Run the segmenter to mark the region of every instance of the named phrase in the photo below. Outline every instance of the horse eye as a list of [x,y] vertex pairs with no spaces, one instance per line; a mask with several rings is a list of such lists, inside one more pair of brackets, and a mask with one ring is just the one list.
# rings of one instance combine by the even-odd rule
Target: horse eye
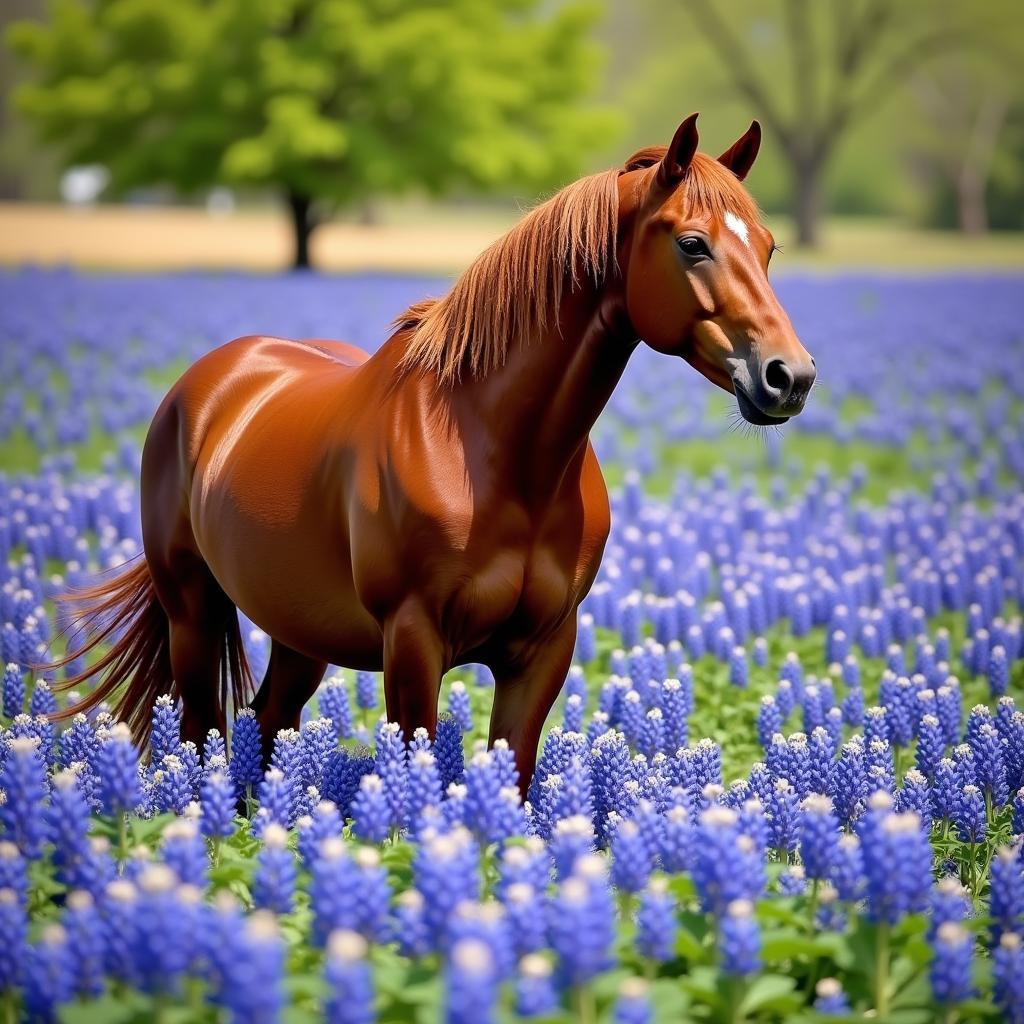
[[688,257],[696,259],[710,256],[709,250],[704,240],[697,236],[686,236],[678,240],[678,245],[681,251]]

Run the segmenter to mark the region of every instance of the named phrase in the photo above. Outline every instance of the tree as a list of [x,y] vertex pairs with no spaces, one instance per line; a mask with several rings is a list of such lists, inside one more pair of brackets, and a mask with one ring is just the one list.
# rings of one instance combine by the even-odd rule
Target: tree
[[781,0],[781,22],[784,28],[788,76],[774,74],[778,62],[765,58],[734,27],[733,7],[728,18],[717,0],[684,0],[693,23],[719,59],[721,71],[777,137],[789,170],[792,208],[799,245],[817,244],[825,173],[844,136],[858,121],[869,116],[910,73],[935,56],[965,47],[974,31],[975,5],[878,0]]
[[275,190],[286,204],[294,230],[296,267],[306,266],[319,206],[352,206],[374,196],[421,189],[436,195],[456,189],[543,189],[575,172],[580,156],[610,128],[607,114],[578,104],[593,82],[598,52],[587,36],[595,14],[588,0],[573,0],[557,6],[530,0],[51,0],[48,23],[19,22],[8,31],[9,43],[33,68],[35,80],[15,90],[17,107],[37,125],[42,138],[60,148],[66,164],[105,164],[111,175],[110,191],[117,195],[142,185],[167,184],[186,194],[216,184],[264,186]]

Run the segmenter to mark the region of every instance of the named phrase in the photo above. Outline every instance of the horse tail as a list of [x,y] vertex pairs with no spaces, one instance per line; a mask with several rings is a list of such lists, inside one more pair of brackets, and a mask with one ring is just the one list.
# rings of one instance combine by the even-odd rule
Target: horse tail
[[95,708],[123,686],[115,707],[115,716],[130,726],[133,740],[141,749],[149,740],[152,707],[159,695],[175,693],[170,657],[169,621],[156,593],[149,566],[144,556],[138,556],[135,564],[91,586],[61,595],[57,600],[74,606],[72,617],[74,624],[85,628],[86,640],[54,662],[35,667],[44,671],[62,667],[104,645],[110,646],[86,669],[54,685],[56,691],[65,691],[81,684],[95,681],[95,686],[79,701],[50,715],[53,720],[62,720]]

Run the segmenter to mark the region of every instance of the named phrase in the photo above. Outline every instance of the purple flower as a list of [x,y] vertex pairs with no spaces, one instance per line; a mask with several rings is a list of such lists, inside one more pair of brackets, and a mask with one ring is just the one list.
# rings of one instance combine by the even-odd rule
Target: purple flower
[[1015,931],[1024,921],[1024,875],[1018,849],[1008,846],[1001,846],[996,851],[991,861],[990,874],[990,897],[989,916],[991,920],[991,944],[995,945],[1004,932]]
[[953,1005],[970,998],[972,992],[971,973],[974,942],[972,936],[960,925],[950,921],[940,925],[932,942],[933,957],[930,968],[930,978],[932,993],[936,1002],[945,1005]]
[[164,828],[162,838],[162,860],[175,874],[181,883],[201,889],[206,887],[208,864],[206,846],[195,821],[187,819],[182,819],[171,822]]
[[457,828],[445,835],[425,837],[415,852],[413,864],[413,879],[415,887],[425,896],[424,916],[434,949],[443,948],[447,943],[448,931],[456,907],[464,900],[475,900],[479,893],[479,881],[478,848],[470,833],[462,827]]
[[796,791],[785,778],[781,778],[776,781],[766,809],[766,815],[768,827],[769,845],[782,856],[796,849],[800,833],[801,819],[799,798]]
[[849,1004],[840,982],[834,978],[824,978],[818,982],[815,989],[816,997],[813,1005],[816,1012],[826,1016],[845,1016],[849,1014]]
[[102,953],[105,971],[116,980],[135,987],[141,983],[141,974],[137,968],[135,953],[138,931],[144,924],[139,918],[136,886],[126,879],[117,879],[109,882],[99,902],[101,917],[103,922],[102,937]]
[[463,732],[470,732],[473,726],[472,711],[468,692],[464,684],[459,679],[450,684],[448,710]]
[[648,843],[635,821],[625,821],[618,826],[611,840],[612,861],[611,878],[614,885],[623,892],[632,893],[639,892],[646,884],[653,868],[653,855]]
[[278,768],[267,768],[259,788],[258,830],[262,830],[268,824],[273,822],[288,828],[292,823],[295,800],[295,793],[293,785]]
[[367,961],[367,944],[365,938],[350,930],[341,929],[332,933],[328,940],[325,974],[328,990],[324,1008],[327,1024],[372,1024],[376,1019],[373,983],[369,965]]
[[133,955],[142,990],[148,994],[177,993],[194,954],[197,935],[195,923],[199,908],[199,892],[190,886],[179,887],[173,870],[165,865],[153,865],[142,872],[138,880],[139,897],[138,902],[139,926],[136,930]]
[[363,840],[374,843],[382,842],[389,834],[392,822],[391,811],[385,794],[383,781],[377,774],[370,774],[362,777],[358,791],[352,803],[353,831]]
[[356,702],[358,707],[363,710],[371,710],[377,707],[377,679],[373,673],[365,671],[357,671],[355,675],[356,695]]
[[400,953],[407,958],[418,958],[427,955],[431,949],[431,943],[424,916],[424,899],[417,889],[407,889],[398,894],[394,915],[393,937],[398,943]]
[[[45,811],[47,839],[53,844],[53,859],[59,880],[70,886],[73,877],[75,866],[87,856],[90,809],[79,786],[78,771],[66,769],[55,774],[52,778],[52,789],[49,803]],[[85,768],[80,764],[76,764],[79,769]]]
[[229,1019],[236,1024],[276,1024],[285,1003],[284,983],[285,949],[273,914],[258,910],[247,918],[240,934],[235,937],[232,956],[225,961],[226,970],[221,993],[223,1003],[229,1012]]
[[202,765],[207,774],[215,758],[223,758],[223,764],[217,762],[217,769],[227,769],[227,752],[225,740],[218,729],[214,728],[208,731],[204,743],[202,757]]
[[558,977],[563,988],[574,988],[585,984],[610,965],[615,926],[614,913],[603,860],[595,854],[578,859],[573,875],[563,882],[551,900],[548,927],[549,944],[558,957]]
[[28,924],[23,900],[13,888],[0,888],[0,991],[9,991],[17,988],[21,983],[23,977],[28,930]]
[[212,839],[225,838],[233,833],[236,801],[234,788],[225,770],[219,769],[207,773],[201,785],[200,798],[201,813],[200,826],[203,834]]
[[192,791],[189,778],[181,761],[177,755],[169,754],[162,759],[159,766],[152,774],[152,796],[154,808],[159,812],[169,812],[181,815],[192,799]]
[[993,952],[993,989],[994,1001],[1002,1012],[1004,1021],[1008,1024],[1022,1024],[1024,1020],[1024,944],[1018,932],[1004,932],[997,947]]
[[462,781],[464,770],[464,757],[461,730],[457,721],[449,714],[442,714],[439,719],[436,731],[433,750],[441,780],[442,789],[446,791],[452,783]]
[[102,993],[104,968],[102,953],[103,947],[102,943],[103,935],[102,922],[97,912],[93,898],[88,892],[77,890],[69,894],[67,900],[67,911],[63,920],[72,957],[75,992],[84,999],[95,998]]
[[719,922],[719,949],[723,971],[728,975],[745,977],[758,971],[760,967],[761,936],[759,927],[753,915],[753,905],[749,900],[739,899],[730,902]]
[[347,739],[353,736],[352,714],[349,699],[349,692],[344,676],[338,673],[325,681],[318,694],[318,705],[320,714],[331,720],[336,738]]
[[25,686],[21,667],[16,663],[10,662],[4,667],[2,682],[2,712],[6,718],[11,719],[23,712],[25,703]]
[[504,894],[505,917],[511,949],[516,957],[521,957],[541,949],[545,944],[545,923],[543,903],[536,890],[527,882],[516,882],[506,888]]
[[[883,794],[876,793],[872,798],[869,811],[858,825],[867,887],[868,920],[896,924],[905,914],[919,911],[926,906],[931,882],[931,846],[916,814],[898,814],[891,811],[891,800]],[[899,865],[899,870],[893,870],[893,865]]]
[[45,766],[40,756],[38,738],[25,736],[8,740],[6,758],[0,771],[0,788],[5,794],[5,800],[0,805],[0,818],[6,837],[14,843],[27,858],[34,859],[41,855],[47,831],[43,805],[47,790]]
[[932,800],[930,788],[924,775],[915,768],[910,768],[904,777],[903,784],[897,792],[895,799],[895,808],[899,813],[911,812],[916,813],[922,821],[923,827],[929,830],[932,822]]
[[960,924],[968,917],[972,909],[969,895],[966,890],[954,876],[945,876],[937,883],[930,896],[929,942],[933,940],[939,928],[946,923]]
[[161,764],[167,755],[177,755],[181,740],[181,715],[170,695],[165,694],[158,697],[152,711],[150,745],[152,763]]
[[552,1014],[557,1009],[558,1001],[552,981],[552,970],[548,961],[541,955],[534,953],[523,957],[519,967],[515,990],[515,1011],[519,1016],[527,1018]]
[[70,950],[67,933],[60,924],[48,924],[43,929],[38,942],[28,947],[24,973],[24,1006],[29,1020],[56,1021],[56,1008],[72,999],[75,981],[73,963],[74,951]]
[[800,855],[807,877],[818,880],[824,880],[830,877],[836,858],[840,835],[838,821],[833,813],[831,800],[822,795],[813,793],[803,801],[800,819]]
[[638,953],[654,962],[664,962],[673,958],[677,928],[675,900],[668,892],[667,881],[662,877],[653,877],[642,892],[636,918],[637,932],[636,941]]
[[495,1019],[494,1012],[498,994],[499,978],[492,952],[488,945],[478,939],[463,939],[452,948],[446,967],[445,975],[446,993],[444,1015],[445,1024],[491,1024]]
[[944,755],[946,746],[945,736],[938,718],[932,714],[927,714],[922,717],[919,728],[917,748],[915,755],[915,763],[922,774],[928,779],[933,778],[939,762]]
[[963,843],[980,843],[985,841],[987,830],[986,808],[982,791],[976,786],[972,784],[963,787],[957,795],[953,813],[953,818],[958,837]]
[[739,816],[735,811],[719,806],[712,806],[701,814],[693,840],[694,862],[691,870],[701,905],[705,912],[720,913],[735,899],[756,899],[763,891],[765,882],[764,853],[750,836],[743,834],[739,827]]
[[95,757],[99,743],[94,728],[85,715],[80,713],[75,715],[70,726],[60,734],[60,762],[66,769],[76,762],[81,762],[93,770]]
[[654,1012],[651,1004],[647,982],[640,978],[633,977],[624,979],[620,985],[614,1009],[614,1024],[651,1024],[654,1018]]
[[295,858],[287,845],[287,832],[280,824],[270,823],[264,830],[262,838],[264,844],[257,855],[252,890],[253,901],[256,907],[278,914],[287,914],[292,910],[297,872]]
[[253,711],[248,708],[243,708],[236,714],[231,740],[230,774],[240,795],[260,783],[263,778],[262,755],[262,738],[259,724]]

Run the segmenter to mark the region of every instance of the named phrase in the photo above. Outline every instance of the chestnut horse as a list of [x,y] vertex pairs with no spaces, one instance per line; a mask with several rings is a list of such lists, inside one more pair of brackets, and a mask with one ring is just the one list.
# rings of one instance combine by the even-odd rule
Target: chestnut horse
[[269,666],[252,703],[268,747],[279,728],[294,727],[330,663],[383,672],[387,714],[410,736],[418,725],[434,732],[441,675],[459,663],[485,662],[496,677],[489,738],[505,737],[516,753],[524,789],[533,773],[540,730],[569,669],[576,636],[576,610],[598,571],[611,520],[606,487],[588,435],[639,342],[681,358],[736,397],[740,414],[754,424],[779,424],[801,410],[816,373],[766,278],[773,242],[742,184],[761,143],[757,122],[717,161],[697,152],[696,114],[681,123],[670,146],[641,150],[621,167],[576,181],[538,207],[466,269],[445,298],[412,306],[373,357],[343,342],[240,337],[200,358],[173,386],[155,415],[144,448],[141,476],[144,559],[85,594],[84,606],[98,628],[89,643],[113,642],[97,663],[62,687],[101,677],[76,710],[94,705],[124,686],[116,710],[143,743],[154,698],[168,692],[182,701],[184,738],[198,742],[251,696],[235,608],[240,608],[272,638]]

